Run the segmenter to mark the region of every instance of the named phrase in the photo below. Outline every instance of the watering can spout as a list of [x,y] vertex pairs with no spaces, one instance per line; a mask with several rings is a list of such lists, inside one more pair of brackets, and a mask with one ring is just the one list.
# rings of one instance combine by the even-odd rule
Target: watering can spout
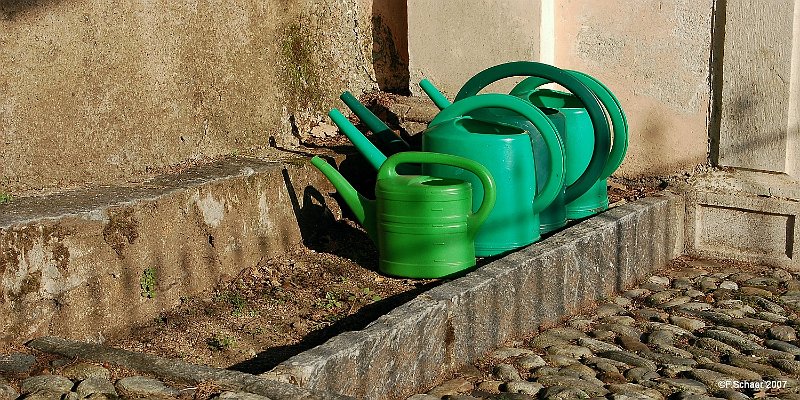
[[377,139],[380,146],[390,155],[398,152],[410,150],[410,146],[390,128],[358,100],[352,93],[346,91],[341,94],[340,98],[350,109],[374,134]]
[[350,183],[333,167],[320,157],[316,156],[312,158],[311,163],[326,176],[336,189],[354,214],[359,223],[363,226],[370,238],[377,243],[376,229],[377,230],[375,211],[375,201],[366,198],[356,191]]
[[359,151],[363,154],[366,159],[375,170],[379,169],[381,165],[385,162],[387,157],[364,136],[362,132],[355,127],[338,109],[332,109],[328,114],[331,119],[350,140]]
[[420,87],[439,109],[441,110],[449,106],[451,103],[429,80],[423,79],[420,83]]

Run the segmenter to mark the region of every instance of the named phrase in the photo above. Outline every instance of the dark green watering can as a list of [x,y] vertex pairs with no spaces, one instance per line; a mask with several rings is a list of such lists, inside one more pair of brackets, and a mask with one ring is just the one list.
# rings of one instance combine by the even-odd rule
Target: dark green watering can
[[[565,226],[568,218],[566,204],[590,190],[603,170],[610,147],[610,136],[608,123],[605,118],[601,104],[589,88],[573,75],[553,66],[534,62],[511,62],[486,69],[469,80],[462,88],[455,99],[460,100],[474,95],[494,81],[513,76],[528,76],[541,77],[557,82],[576,94],[577,101],[585,104],[588,115],[582,130],[592,136],[590,141],[585,141],[581,144],[588,147],[590,156],[586,163],[580,164],[574,163],[565,155],[566,174],[576,177],[568,183],[549,207],[542,211],[540,218],[540,227],[542,234]],[[472,114],[476,118],[499,121],[517,126],[531,133],[534,149],[539,154],[547,154],[542,137],[536,134],[536,127],[520,116],[500,109],[484,109]],[[419,84],[439,108],[449,107],[450,102],[426,79]],[[567,120],[564,114],[543,109],[558,128],[556,132],[567,145]],[[542,174],[547,174],[548,157],[538,157],[536,169],[540,183],[543,179]]]
[[[459,273],[476,265],[474,240],[479,229],[495,205],[496,193],[495,184],[487,169],[476,162],[465,158],[451,155],[422,152],[402,152],[385,159],[378,171],[375,192],[376,200],[368,200],[357,192],[336,169],[319,157],[312,158],[311,162],[330,180],[372,239],[378,246],[380,271],[389,275],[411,278],[440,278]],[[409,163],[439,164],[466,171],[479,182],[481,201],[476,211],[472,213],[473,193],[471,184],[461,180],[419,175],[402,175],[397,172],[398,166]]]
[[[549,89],[539,89],[540,86],[551,82],[551,80],[538,77],[530,77],[521,82],[511,91],[512,95],[523,98],[540,107],[556,108],[566,116],[565,156],[575,168],[567,168],[566,177],[567,185],[579,178],[575,170],[588,164],[592,156],[590,144],[593,137],[587,133],[586,125],[590,123],[587,111],[573,94]],[[608,208],[607,179],[622,163],[628,147],[628,123],[619,101],[607,87],[594,77],[578,71],[568,71],[593,91],[600,101],[612,122],[613,130],[613,142],[607,162],[596,182],[589,190],[566,205],[567,215],[570,219],[583,218]]]

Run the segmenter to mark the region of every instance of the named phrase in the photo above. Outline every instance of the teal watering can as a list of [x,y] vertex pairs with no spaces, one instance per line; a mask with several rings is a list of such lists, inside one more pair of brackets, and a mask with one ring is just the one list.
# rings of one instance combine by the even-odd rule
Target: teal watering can
[[[537,190],[541,190],[547,176],[550,163],[549,156],[542,138],[535,127],[526,119],[517,114],[508,112],[502,109],[483,109],[475,112],[472,116],[478,119],[492,121],[501,121],[511,124],[525,130],[530,133],[536,158]],[[567,221],[565,202],[565,187],[561,188],[554,201],[539,214],[540,224],[540,233],[545,234],[556,230],[566,225]],[[420,84],[424,91],[440,109],[444,109],[452,103],[428,81],[424,79]],[[565,116],[557,110],[545,108],[539,109],[548,117],[556,128],[556,134],[563,140],[562,132],[565,128]]]
[[[539,89],[540,86],[551,82],[551,80],[539,77],[531,77],[522,81],[511,91],[512,95],[526,99],[537,106],[558,109],[566,116],[565,155],[570,165],[576,168],[567,167],[566,178],[567,185],[575,182],[578,177],[576,170],[588,164],[592,155],[588,146],[592,139],[585,127],[589,124],[587,110],[573,94],[549,89]],[[611,121],[613,128],[613,142],[607,162],[596,182],[589,190],[566,205],[567,217],[571,219],[583,218],[608,208],[607,179],[622,163],[628,147],[628,123],[619,101],[607,87],[594,77],[578,71],[567,71],[593,91],[603,106]]]
[[[540,213],[549,206],[563,190],[564,178],[563,145],[552,122],[541,111],[525,101],[512,96],[500,94],[484,94],[465,98],[444,108],[432,121],[422,135],[422,147],[424,151],[459,155],[476,161],[487,167],[494,178],[497,186],[497,205],[479,231],[475,241],[476,254],[480,256],[492,256],[533,243],[540,239]],[[544,142],[543,149],[533,149],[530,132],[514,124],[489,121],[475,116],[479,110],[488,108],[521,115],[527,122],[533,126]],[[422,170],[428,175],[475,181],[462,171],[438,165],[425,165]],[[544,155],[549,158],[549,166],[536,160]],[[542,181],[537,194],[537,178],[542,175],[546,176]]]
[[[490,83],[503,78],[522,75],[527,76],[544,77],[558,83],[576,93],[577,101],[587,105],[586,110],[591,110],[583,128],[591,137],[588,146],[590,157],[585,164],[573,163],[565,152],[565,160],[567,176],[575,175],[575,179],[569,181],[550,206],[543,210],[540,216],[540,229],[543,234],[565,226],[568,218],[566,204],[590,190],[600,175],[610,147],[610,137],[608,125],[599,102],[589,88],[571,74],[550,65],[532,62],[513,62],[496,66],[483,71],[468,81],[457,95],[456,100],[474,95]],[[536,128],[518,115],[499,109],[484,109],[472,114],[475,118],[500,121],[517,126],[531,133],[535,153],[543,155],[547,154],[542,137],[536,134]],[[542,109],[558,128],[556,132],[564,142],[566,152],[567,120],[563,113],[544,108]],[[443,109],[449,106],[450,101],[428,81],[424,80],[419,84],[437,106]],[[549,160],[546,156],[536,158],[539,189],[546,173]],[[593,130],[593,125],[599,128]]]
[[[494,181],[486,168],[474,161],[453,155],[419,152],[403,152],[385,159],[378,171],[375,190],[376,200],[368,200],[356,191],[337,170],[319,157],[312,158],[311,162],[330,180],[377,246],[379,255],[379,271],[389,275],[410,278],[441,278],[462,272],[476,265],[474,240],[478,230],[487,218],[495,203],[496,193]],[[415,175],[402,175],[398,173],[398,166],[409,163],[439,164],[466,171],[479,182],[480,204],[476,211],[472,213],[473,199],[471,184],[461,180]]]

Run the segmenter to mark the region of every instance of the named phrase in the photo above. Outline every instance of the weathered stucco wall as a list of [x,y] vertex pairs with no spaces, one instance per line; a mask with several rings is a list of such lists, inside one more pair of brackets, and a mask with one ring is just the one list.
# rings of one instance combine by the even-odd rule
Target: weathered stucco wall
[[725,12],[724,46],[719,56],[723,63],[716,83],[721,94],[719,108],[719,138],[718,161],[721,165],[785,173],[800,179],[800,172],[797,167],[797,76],[797,48],[797,33],[800,29],[800,2],[793,0],[773,0],[769,7],[748,1],[728,1],[721,12]]
[[629,119],[631,139],[627,157],[617,173],[624,176],[660,175],[688,169],[706,162],[708,146],[707,119],[710,93],[709,78],[709,60],[711,48],[712,0],[688,0],[648,1],[628,0],[599,3],[587,0],[564,0],[556,2],[555,62],[557,66],[586,72],[605,82],[618,97]]
[[[317,123],[344,88],[357,93],[377,87],[373,56],[379,49],[389,64],[401,58],[394,49],[394,29],[399,29],[392,8],[384,5],[372,9],[373,0],[254,0],[231,2],[216,0],[188,1],[140,0],[120,3],[104,1],[33,1],[11,0],[0,3],[0,191],[20,191],[126,179],[144,172],[207,157],[266,148],[271,136],[279,146],[290,146],[311,126]],[[372,21],[382,22],[374,31]]]
[[[443,92],[452,99],[461,87],[470,77],[484,69],[507,61],[538,60],[539,46],[540,0],[503,0],[499,1],[479,0],[408,0],[408,44],[411,93],[423,95],[418,85],[421,78],[428,78]],[[513,86],[511,79],[489,89],[497,91],[509,91]]]

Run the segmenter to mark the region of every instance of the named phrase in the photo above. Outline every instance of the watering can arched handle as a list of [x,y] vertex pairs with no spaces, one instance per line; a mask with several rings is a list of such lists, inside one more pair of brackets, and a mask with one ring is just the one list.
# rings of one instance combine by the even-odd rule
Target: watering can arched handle
[[[576,70],[565,70],[579,80],[593,92],[604,107],[612,123],[613,138],[608,159],[599,179],[606,179],[619,168],[627,152],[629,140],[629,128],[626,116],[618,99],[608,87],[591,75]],[[510,93],[518,97],[530,94],[540,86],[551,82],[550,80],[538,77],[530,77],[517,84]]]
[[483,108],[503,108],[517,113],[528,119],[535,126],[542,136],[548,149],[551,162],[551,171],[541,191],[537,193],[533,201],[532,208],[534,213],[540,212],[554,201],[564,184],[564,172],[563,143],[555,132],[556,128],[550,119],[545,116],[542,111],[525,101],[510,95],[500,94],[483,94],[472,96],[454,103],[440,112],[428,126],[434,126],[439,123],[465,115],[475,110]]
[[396,154],[388,158],[379,171],[377,176],[377,180],[395,177],[399,175],[396,167],[401,164],[437,164],[451,166],[463,169],[472,173],[478,177],[484,189],[482,201],[478,210],[468,218],[468,232],[470,236],[474,237],[478,229],[484,222],[495,205],[496,197],[496,185],[488,169],[476,161],[459,156],[438,153],[409,151]]
[[516,76],[531,76],[544,78],[561,85],[574,94],[583,104],[591,120],[595,135],[594,147],[592,157],[586,169],[576,181],[566,189],[565,200],[570,202],[586,192],[595,184],[600,177],[606,165],[610,148],[610,140],[611,132],[602,107],[595,95],[578,79],[561,69],[551,65],[528,61],[518,61],[501,64],[482,71],[467,81],[456,96],[456,101],[470,97],[475,95],[488,85],[500,79]]

